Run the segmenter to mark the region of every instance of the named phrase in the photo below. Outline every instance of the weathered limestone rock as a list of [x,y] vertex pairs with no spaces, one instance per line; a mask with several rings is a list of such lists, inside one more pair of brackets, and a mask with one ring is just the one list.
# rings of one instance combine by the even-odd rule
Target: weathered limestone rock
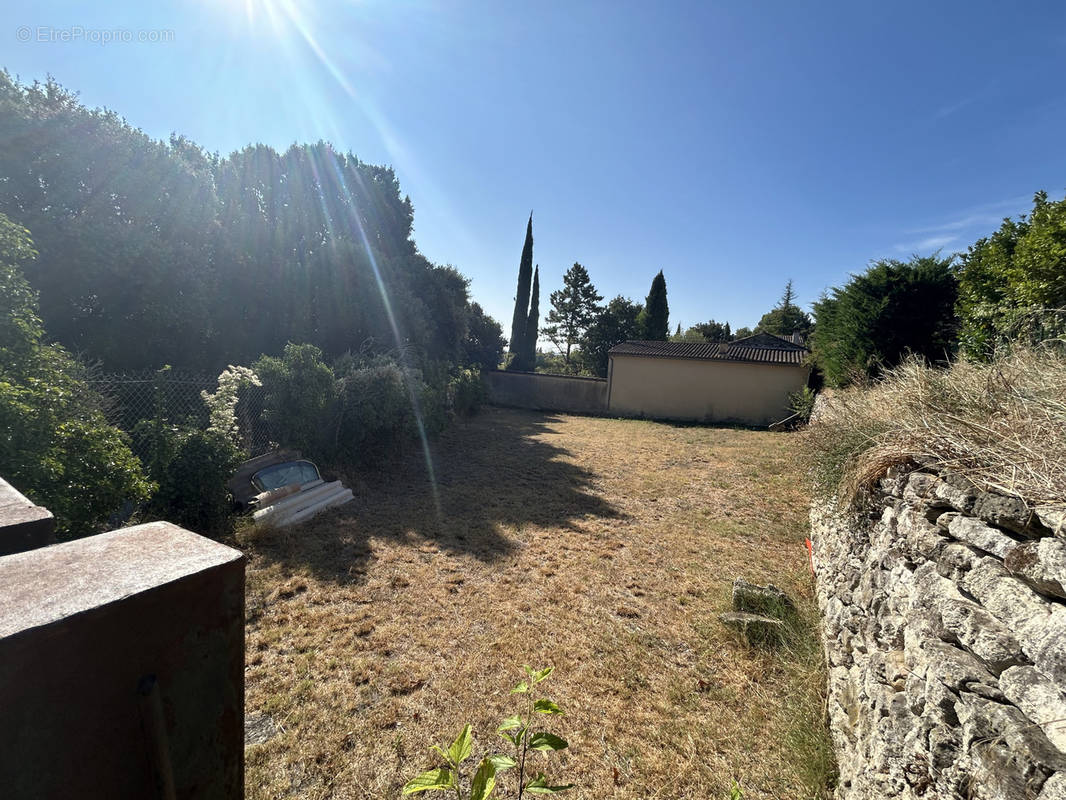
[[903,500],[913,505],[920,501],[933,496],[940,481],[938,477],[927,473],[915,472],[908,476],[903,492]]
[[889,497],[901,498],[910,472],[903,467],[897,466],[889,468],[884,477],[880,479],[879,484],[882,493]]
[[938,608],[945,629],[951,632],[965,649],[981,660],[989,669],[998,674],[1007,668],[1020,663],[1024,660],[1020,643],[1009,628],[976,603],[963,599],[954,600],[950,599],[941,603]]
[[944,517],[948,517],[946,528],[952,538],[970,545],[1003,559],[1019,543],[1000,531],[974,518],[954,512],[942,516],[938,521],[938,525],[942,526]]
[[1039,592],[1061,598],[1066,598],[1066,540],[1050,537],[1045,537],[1038,540],[1026,543],[1013,548],[1004,558],[1004,565],[1009,572],[1022,579]]
[[1016,631],[1023,631],[1030,626],[1042,624],[1051,611],[1052,605],[1019,580],[1010,575],[999,560],[987,556],[980,559],[971,570],[964,575],[960,581],[961,588],[973,595],[982,605],[1004,623]]
[[936,571],[942,576],[949,579],[958,584],[963,576],[975,567],[981,557],[979,553],[968,546],[962,544],[954,543],[948,545],[943,548],[937,560]]
[[772,645],[781,641],[784,633],[784,623],[780,620],[753,613],[743,612],[727,612],[720,615],[721,621],[728,626],[740,631],[750,643]]
[[1023,634],[1022,640],[1023,651],[1032,660],[1033,664],[1059,684],[1066,687],[1066,608],[1056,606],[1042,625],[1032,624]]
[[750,583],[740,578],[736,578],[733,583],[732,592],[732,603],[734,610],[776,617],[780,617],[794,611],[794,604],[787,594],[773,584],[762,586]]
[[272,718],[265,713],[251,712],[245,716],[244,741],[246,747],[267,743],[276,733],[276,726]]
[[1066,756],[1066,694],[1050,679],[1034,667],[1026,666],[1016,666],[1008,669],[1000,676],[1000,685],[1004,694],[1009,701],[1020,709],[1028,718],[1038,725],[1053,745]]
[[1034,535],[1032,527],[1035,522],[1039,528],[1040,524],[1037,517],[1021,498],[1002,495],[985,492],[980,492],[973,506],[973,514],[986,522],[1022,535]]
[[959,512],[968,513],[972,511],[978,495],[978,491],[968,479],[957,473],[948,473],[943,476],[942,482],[936,485],[934,492],[934,497]]
[[1060,772],[1049,777],[1045,783],[1037,800],[1066,800],[1066,773]]
[[967,694],[961,696],[956,707],[963,737],[963,750],[971,753],[972,759],[978,767],[977,776],[986,786],[981,796],[1012,798],[1023,798],[1036,794],[1042,786],[1048,773],[1066,767],[1066,756],[1054,747],[1039,728],[1033,725],[1017,708]]
[[970,593],[990,612],[1013,631],[1021,644],[1023,653],[1039,668],[1055,680],[1066,684],[1066,607],[1043,598],[1026,585],[1009,574],[1000,562],[990,557],[984,557],[960,582],[961,587]]
[[1040,522],[1056,536],[1066,537],[1066,506],[1052,506],[1044,505],[1034,508],[1034,513]]
[[937,524],[930,522],[924,514],[909,506],[904,506],[896,514],[898,532],[903,536],[908,548],[908,553],[912,558],[918,556],[927,559],[936,559],[943,548],[952,541],[945,536]]
[[996,679],[978,659],[966,652],[943,642],[927,641],[923,647],[925,674],[927,679],[935,679],[948,688],[956,692],[971,690],[974,685],[983,685],[989,689],[990,693],[999,694]]

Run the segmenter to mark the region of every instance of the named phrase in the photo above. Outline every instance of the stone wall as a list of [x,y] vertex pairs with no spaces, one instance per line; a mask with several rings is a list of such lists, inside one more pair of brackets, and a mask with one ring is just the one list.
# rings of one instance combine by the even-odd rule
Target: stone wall
[[604,414],[607,409],[607,381],[603,379],[521,372],[492,371],[485,374],[490,404],[538,410],[555,411],[590,414]]
[[865,516],[842,515],[830,501],[817,502],[812,509],[813,558],[829,673],[829,720],[840,766],[839,799],[844,800],[883,798],[973,798],[1066,800],[1066,513],[1051,507],[1028,509],[1021,499],[979,491],[958,474],[919,472],[884,477],[872,501],[877,510]]

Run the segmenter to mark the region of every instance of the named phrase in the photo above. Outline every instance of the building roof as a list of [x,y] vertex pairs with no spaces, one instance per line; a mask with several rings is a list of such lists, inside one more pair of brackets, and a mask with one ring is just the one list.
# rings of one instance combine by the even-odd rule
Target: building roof
[[615,346],[609,351],[610,355],[642,356],[647,357],[779,364],[786,365],[802,365],[809,351],[804,346],[768,333],[759,333],[751,336],[729,342],[718,343],[706,342],[679,342],[632,340]]

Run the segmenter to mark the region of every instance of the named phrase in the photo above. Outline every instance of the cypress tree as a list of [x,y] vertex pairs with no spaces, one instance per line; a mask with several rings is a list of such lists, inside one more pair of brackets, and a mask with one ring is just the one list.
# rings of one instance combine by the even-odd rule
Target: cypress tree
[[663,272],[661,269],[653,280],[645,305],[643,313],[643,337],[648,340],[667,340],[669,335],[667,291]]
[[539,311],[539,264],[534,268],[530,305],[524,341],[523,360],[522,368],[534,372],[536,365],[536,347],[538,335]]
[[515,357],[512,361],[512,368],[519,370],[525,348],[525,338],[528,321],[528,307],[533,266],[532,259],[533,246],[532,223],[532,211],[528,223],[525,241],[521,257],[516,296],[509,346],[509,352]]

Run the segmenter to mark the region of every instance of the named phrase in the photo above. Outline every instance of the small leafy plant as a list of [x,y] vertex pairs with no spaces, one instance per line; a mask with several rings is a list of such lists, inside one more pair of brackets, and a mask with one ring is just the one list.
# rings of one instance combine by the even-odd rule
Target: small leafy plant
[[527,758],[531,751],[548,752],[565,749],[568,745],[566,740],[549,732],[532,730],[538,714],[550,716],[564,713],[559,706],[549,699],[534,697],[533,688],[553,672],[553,666],[536,671],[525,665],[527,678],[512,689],[511,694],[527,695],[523,712],[505,718],[496,731],[514,747],[514,757],[500,753],[484,756],[471,778],[468,792],[464,793],[462,785],[461,765],[472,755],[473,743],[471,725],[467,724],[449,748],[433,747],[443,760],[444,764],[420,774],[403,787],[403,795],[427,791],[455,792],[457,800],[491,800],[497,788],[497,776],[511,769],[517,768],[517,799],[521,800],[525,794],[554,794],[571,788],[573,784],[551,785],[544,773],[540,772],[526,780]]

